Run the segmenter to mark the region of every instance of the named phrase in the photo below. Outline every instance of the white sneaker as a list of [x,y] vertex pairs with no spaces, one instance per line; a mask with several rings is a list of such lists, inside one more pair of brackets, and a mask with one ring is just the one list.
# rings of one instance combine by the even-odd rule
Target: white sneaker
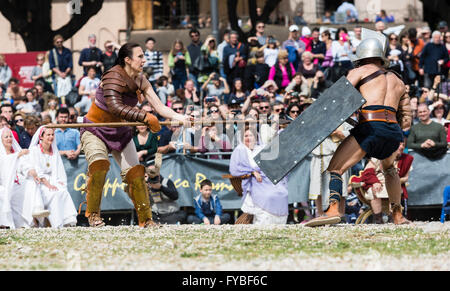
[[50,211],[48,210],[43,209],[41,210],[37,210],[33,211],[32,216],[35,218],[39,218],[48,217],[50,215]]

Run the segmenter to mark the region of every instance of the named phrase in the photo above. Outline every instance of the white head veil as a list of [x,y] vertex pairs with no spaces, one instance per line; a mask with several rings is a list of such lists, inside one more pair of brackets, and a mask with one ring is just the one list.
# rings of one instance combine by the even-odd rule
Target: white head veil
[[[0,137],[2,136],[4,132],[11,132],[12,138],[12,147],[14,151],[14,153],[19,153],[22,149],[19,144],[14,137],[11,130],[9,128],[5,127],[4,127],[0,129]],[[7,155],[6,150],[2,142],[1,146],[0,147],[0,155]]]
[[[51,172],[51,176],[50,183],[55,186],[56,182],[61,182],[67,185],[67,178],[61,157],[57,147],[56,136],[53,141],[51,146],[52,154],[50,160],[52,174]],[[44,167],[40,163],[39,156],[42,155],[41,149],[40,147],[41,137],[44,132],[46,128],[44,124],[43,126],[39,127],[39,128],[33,136],[29,147],[33,164],[36,168],[38,175],[40,175],[40,171],[38,171],[38,167]]]
[[[5,214],[12,219],[11,212],[11,206],[9,202],[13,191],[14,182],[17,176],[18,158],[18,153],[22,150],[20,146],[12,134],[11,130],[6,127],[0,129],[0,137],[6,132],[10,132],[12,136],[12,148],[14,151],[14,153],[8,155],[1,139],[0,152],[0,170],[1,184],[6,192],[7,196],[6,200],[1,203],[0,208],[0,212]],[[8,226],[14,229],[14,224]]]

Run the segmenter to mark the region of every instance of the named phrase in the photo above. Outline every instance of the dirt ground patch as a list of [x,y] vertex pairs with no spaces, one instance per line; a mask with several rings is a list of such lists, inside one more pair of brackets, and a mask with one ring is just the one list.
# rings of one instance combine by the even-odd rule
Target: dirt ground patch
[[234,225],[217,226],[193,225],[167,226],[151,229],[140,229],[135,226],[110,226],[99,229],[80,227],[61,229],[25,229],[0,231],[0,270],[187,270],[260,271],[295,270],[450,270],[450,223],[428,222],[415,222],[415,226],[373,225],[339,225],[331,227],[307,228],[297,225],[270,226]]

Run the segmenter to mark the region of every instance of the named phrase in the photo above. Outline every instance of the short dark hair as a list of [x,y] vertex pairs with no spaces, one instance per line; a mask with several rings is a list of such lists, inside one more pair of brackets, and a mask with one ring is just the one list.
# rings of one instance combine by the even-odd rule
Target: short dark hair
[[416,28],[412,27],[408,30],[408,37],[410,38],[412,37],[417,38],[417,32]]
[[156,40],[152,37],[148,37],[145,42],[146,43],[149,41],[154,41],[152,42],[156,43]]
[[10,84],[12,82],[19,84],[19,80],[17,78],[14,77],[10,78],[10,82],[9,80]]
[[92,69],[95,71],[97,71],[97,70],[95,66],[89,66],[86,68],[86,72],[90,72],[88,71]]
[[208,186],[212,187],[212,182],[208,179],[203,180],[200,184],[200,189],[203,189],[204,186]]
[[56,115],[57,118],[60,114],[65,114],[70,115],[70,110],[69,112],[68,108],[62,107],[58,109]]
[[0,112],[2,112],[2,109],[6,107],[11,107],[11,108],[14,112],[14,107],[10,104],[9,103],[5,103],[6,104],[2,104],[0,107]]
[[200,35],[200,33],[196,28],[192,28],[189,32],[189,36],[193,33],[195,33],[199,35]]
[[312,32],[316,32],[314,31],[320,32],[320,29],[318,27],[314,27],[312,30]]

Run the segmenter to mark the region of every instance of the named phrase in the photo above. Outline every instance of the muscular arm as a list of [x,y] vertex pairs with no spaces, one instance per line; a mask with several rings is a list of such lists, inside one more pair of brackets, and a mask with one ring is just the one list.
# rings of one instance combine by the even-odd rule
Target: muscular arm
[[400,99],[397,113],[397,117],[399,124],[402,129],[403,130],[407,130],[411,128],[412,118],[412,114],[409,95],[406,92]]
[[361,73],[359,69],[357,68],[350,70],[347,76],[347,78],[354,87],[358,84],[361,79]]

